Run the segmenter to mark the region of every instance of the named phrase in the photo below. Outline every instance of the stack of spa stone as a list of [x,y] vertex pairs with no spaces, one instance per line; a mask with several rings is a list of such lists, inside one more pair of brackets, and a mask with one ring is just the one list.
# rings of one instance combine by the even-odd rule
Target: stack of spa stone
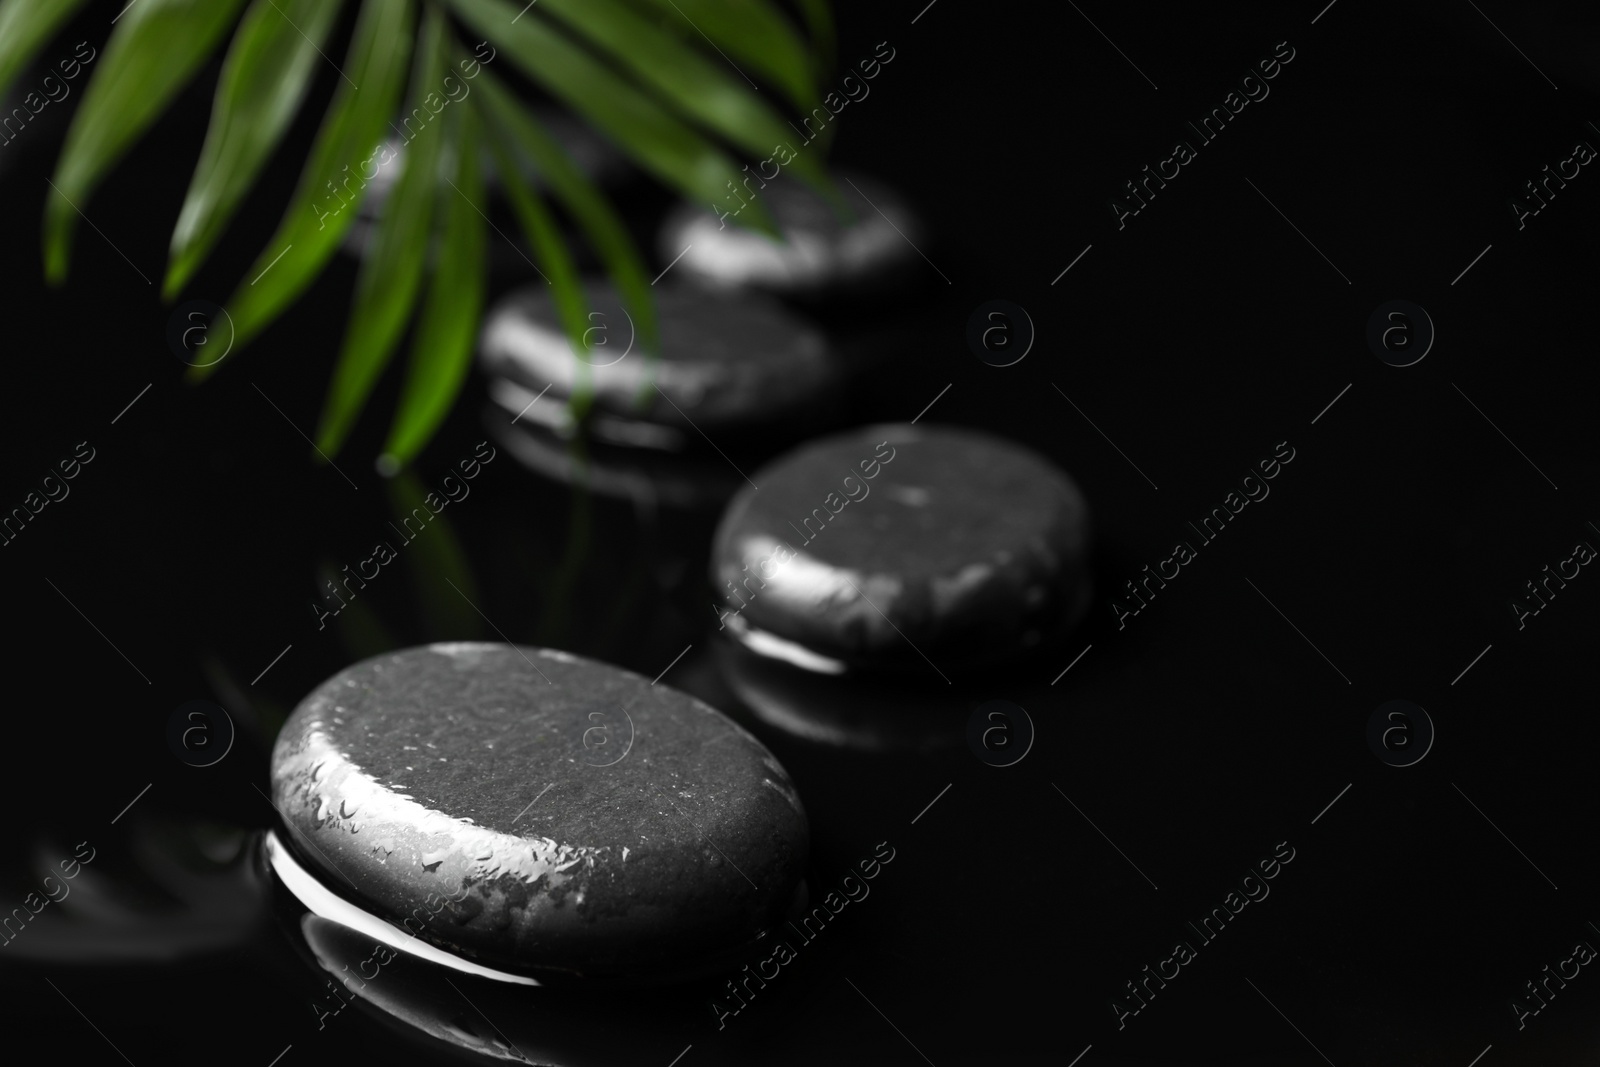
[[897,193],[868,177],[843,174],[838,204],[785,176],[753,190],[785,237],[781,242],[688,203],[670,212],[657,241],[662,270],[653,289],[659,320],[659,344],[648,345],[613,285],[593,279],[584,286],[591,324],[581,353],[570,339],[547,283],[534,282],[497,302],[485,320],[479,363],[491,382],[487,425],[513,455],[542,476],[619,496],[647,495],[679,508],[718,507],[748,481],[749,468],[770,458],[783,447],[842,423],[862,378],[916,335],[901,319],[883,319],[885,309],[904,315],[922,266],[909,240],[920,236],[920,227]]
[[[780,178],[760,191],[786,242],[727,225],[713,212],[684,206],[668,218],[658,243],[666,282],[654,288],[658,340],[650,341],[613,285],[593,278],[583,288],[593,325],[581,355],[570,342],[549,286],[539,281],[504,296],[487,315],[479,352],[492,400],[485,418],[494,436],[539,477],[620,496],[648,497],[720,517],[712,541],[693,546],[713,585],[716,652],[698,686],[734,694],[760,722],[809,741],[870,747],[931,747],[963,736],[946,713],[971,703],[967,679],[988,676],[1055,642],[1082,618],[1090,597],[1088,505],[1071,478],[1027,447],[953,426],[893,424],[838,431],[863,340],[849,331],[883,308],[907,308],[917,289],[916,223],[894,192],[862,176],[845,176],[855,210],[842,215],[815,193]],[[433,984],[435,973],[529,999],[505,1001],[508,1013],[542,1021],[516,1031],[541,1044],[597,1016],[596,989],[670,985],[732,973],[811,901],[805,880],[810,830],[800,794],[776,756],[741,725],[696,698],[622,669],[548,648],[472,643],[407,649],[359,662],[322,683],[287,720],[272,756],[272,800],[282,819],[263,853],[300,918],[298,934],[320,965],[336,975],[357,966],[368,1002],[441,1040],[501,1058],[528,1059],[524,1048],[461,1023],[437,1006],[455,999]],[[551,1060],[583,1061],[568,1048]]]
[[[481,363],[490,379],[488,428],[521,462],[543,475],[618,496],[648,490],[671,504],[686,507],[724,500],[742,480],[739,462],[772,438],[791,439],[829,418],[829,403],[849,377],[823,332],[772,298],[724,295],[692,288],[670,287],[654,292],[660,345],[650,346],[614,286],[597,280],[584,287],[590,322],[587,351],[578,354],[563,327],[550,288],[540,283],[507,296],[488,315],[480,343]],[[587,403],[581,450],[572,446],[580,435],[573,410]]]

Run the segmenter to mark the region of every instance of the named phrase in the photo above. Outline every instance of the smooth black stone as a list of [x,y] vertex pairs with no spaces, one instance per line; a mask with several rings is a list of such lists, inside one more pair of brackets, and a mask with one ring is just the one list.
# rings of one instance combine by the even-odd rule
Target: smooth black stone
[[[491,376],[518,385],[521,392],[490,389],[499,404],[566,437],[576,432],[564,403],[583,382],[592,392],[597,429],[626,445],[672,451],[702,442],[699,432],[795,419],[812,414],[844,378],[844,370],[823,332],[776,301],[668,287],[654,289],[660,341],[658,352],[648,354],[616,289],[606,281],[592,280],[584,287],[594,331],[591,351],[580,358],[569,342],[549,287],[541,284],[515,292],[498,303],[486,317],[480,349],[481,363]],[[532,397],[549,388],[542,401],[530,408],[522,396]]]
[[716,534],[710,575],[723,604],[722,626],[754,650],[832,674],[850,668],[931,671],[939,675],[1011,659],[1033,650],[1081,618],[1091,595],[1089,510],[1079,489],[1062,471],[1026,448],[983,433],[959,428],[899,424],[871,427],[807,444],[759,470],[729,505]]
[[303,701],[282,729],[272,757],[273,800],[290,827],[283,840],[326,887],[439,947],[491,967],[542,976],[651,981],[693,976],[733,959],[784,913],[798,890],[806,858],[809,824],[784,768],[759,742],[725,716],[694,698],[615,667],[549,650],[474,642],[414,648],[365,660],[328,679]]
[[744,202],[732,192],[714,211],[695,203],[681,203],[662,224],[657,252],[663,263],[683,254],[674,267],[688,281],[713,289],[761,290],[799,299],[856,299],[909,287],[921,262],[915,247],[926,240],[917,217],[897,193],[874,179],[852,172],[838,172],[835,183],[849,213],[845,217],[818,192],[786,175],[740,192],[765,208],[784,238],[781,242],[747,227],[732,213]]

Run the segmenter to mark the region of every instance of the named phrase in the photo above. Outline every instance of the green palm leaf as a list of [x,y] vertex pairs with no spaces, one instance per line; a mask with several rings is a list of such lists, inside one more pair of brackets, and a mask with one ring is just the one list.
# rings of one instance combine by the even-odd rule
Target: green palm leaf
[[[676,39],[656,28],[619,0],[543,0],[544,7],[591,42],[609,51],[618,64],[633,71],[643,83],[715,133],[762,159],[773,154],[775,146],[791,141],[794,132],[723,64],[682,46]],[[814,156],[800,152],[790,164],[796,174],[824,192],[832,192],[824,171]]]
[[[640,343],[647,359],[654,359],[658,348],[655,310],[644,264],[616,213],[555,141],[525,110],[517,106],[514,96],[485,71],[480,89],[500,138],[529,158],[596,248],[634,321]],[[586,383],[585,366],[579,366],[580,382]],[[575,407],[575,415],[586,405],[581,399]],[[583,395],[581,389],[573,395],[575,399]]]
[[[747,69],[800,109],[810,109],[834,42],[828,0],[796,0],[804,33],[770,0],[542,0],[537,9],[518,0],[427,0],[414,64],[415,0],[362,0],[335,90],[280,225],[228,302],[235,348],[242,348],[293,303],[324,267],[357,214],[352,208],[391,152],[383,144],[411,71],[412,124],[421,125],[358,276],[357,291],[317,435],[327,453],[343,444],[404,332],[431,254],[439,258],[428,283],[401,397],[387,440],[385,457],[399,464],[414,458],[444,419],[470,364],[485,293],[486,201],[477,156],[484,131],[514,211],[553,290],[562,324],[578,350],[589,324],[576,266],[551,210],[527,178],[528,163],[598,254],[629,310],[647,357],[657,349],[657,325],[644,259],[612,206],[504,84],[473,61],[460,64],[468,80],[482,75],[480,99],[443,111],[454,38],[442,9],[509,55],[513,65],[588,121],[649,173],[692,201],[720,203],[745,177],[728,150],[764,157],[790,142],[790,125],[749,80]],[[206,137],[174,231],[163,292],[169,298],[186,286],[217,245],[304,101],[342,9],[342,0],[248,0],[180,0],[136,0],[121,8],[67,135],[43,218],[44,273],[54,283],[66,275],[76,218],[101,181],[200,69],[244,10],[222,66]],[[81,8],[84,0],[0,0],[0,91]],[[825,195],[838,199],[820,162],[826,140],[784,163]],[[738,223],[777,237],[770,215],[758,198],[738,212]],[[583,410],[586,382],[579,380],[573,406]],[[191,369],[191,379],[207,377],[215,363]]]
[[203,64],[222,32],[232,23],[242,0],[142,0],[123,15],[106,45],[69,130],[46,207],[44,240],[46,277],[56,284],[66,277],[75,222],[97,184]]
[[3,0],[0,4],[0,95],[4,94],[19,71],[82,5],[83,0],[56,0],[50,3],[39,3],[34,0]]
[[[513,208],[535,254],[545,264],[544,277],[552,287],[556,308],[574,351],[588,347],[584,339],[589,326],[587,301],[581,285],[577,269],[554,220],[540,196],[531,187],[510,155],[497,139],[490,139],[489,143]],[[569,401],[577,415],[581,415],[589,401],[588,363],[580,360],[577,366],[577,384]]]
[[[371,163],[397,105],[411,51],[414,15],[411,0],[365,0],[342,71],[342,79],[315,141],[297,188],[278,230],[249,272],[252,280],[241,285],[228,302],[237,348],[248,342],[302,292],[327,261],[355,214],[336,191],[337,186],[356,196],[360,188],[351,188],[352,180],[371,180],[361,169]],[[205,377],[224,360],[191,370],[191,377]]]
[[836,35],[831,9],[828,0],[797,0],[797,5],[800,9],[818,54],[818,67],[823,70],[831,69],[835,61]]
[[437,172],[444,136],[427,105],[428,98],[442,100],[435,89],[442,84],[446,71],[445,23],[437,8],[429,7],[423,20],[411,86],[409,122],[420,122],[406,147],[401,175],[384,209],[370,249],[363,259],[353,307],[317,434],[318,449],[330,454],[338,450],[389,358],[411,314],[428,252],[432,208],[436,198]]
[[676,28],[681,35],[699,34],[731,63],[740,63],[779,87],[797,107],[806,112],[818,101],[814,71],[804,43],[784,15],[761,0],[644,0],[664,15],[664,25]]
[[589,182],[561,147],[494,77],[485,71],[480,88],[498,134],[532,161],[550,187],[590,239],[635,318],[641,342],[647,351],[655,350],[656,324],[646,268],[622,221],[593,184]]
[[485,199],[478,159],[477,118],[470,108],[452,110],[445,132],[450,136],[436,189],[440,263],[450,266],[434,272],[415,335],[407,375],[385,449],[389,461],[396,465],[407,463],[421,450],[448,412],[470,365],[485,293]]
[[181,289],[211,250],[302,103],[327,35],[342,6],[337,0],[254,0],[236,33],[223,67],[206,140],[172,237],[169,268],[163,293],[169,299]]
[[[513,61],[528,75],[596,125],[652,173],[693,200],[716,203],[726,196],[727,186],[742,175],[729,156],[652,99],[535,18],[518,18],[514,5],[501,0],[449,0],[464,22],[509,53]],[[750,227],[777,237],[776,229],[762,204],[755,200],[739,217],[749,214]]]

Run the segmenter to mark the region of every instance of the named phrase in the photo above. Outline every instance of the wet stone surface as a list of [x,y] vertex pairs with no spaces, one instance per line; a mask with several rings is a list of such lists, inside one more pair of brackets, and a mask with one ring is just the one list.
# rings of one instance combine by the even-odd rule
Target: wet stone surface
[[1088,508],[1080,490],[1062,471],[1028,449],[984,433],[951,427],[875,426],[807,444],[751,474],[760,491],[747,487],[731,502],[719,526],[713,551],[712,580],[721,600],[721,626],[754,650],[832,674],[851,668],[898,668],[945,673],[1001,661],[1037,647],[1081,617],[1090,596]]
[[[544,425],[566,437],[573,432],[564,402],[582,387],[592,390],[596,412],[591,431],[601,441],[673,450],[701,440],[697,429],[763,425],[771,420],[810,416],[844,380],[843,368],[823,332],[770,297],[725,295],[662,285],[654,291],[660,341],[657,352],[648,352],[638,326],[611,284],[592,281],[584,287],[591,325],[584,334],[589,350],[579,356],[567,336],[548,286],[541,284],[515,292],[496,305],[486,318],[480,355],[485,372],[514,388],[491,388],[495,400],[525,422]],[[549,393],[538,405],[524,405],[548,388]]]
[[272,759],[272,800],[290,826],[285,841],[328,888],[435,945],[487,965],[553,979],[667,980],[711,970],[752,942],[792,902],[805,865],[809,824],[787,774],[768,751],[742,728],[700,701],[629,672],[551,650],[474,642],[414,648],[362,661],[323,683],[299,705],[279,736]]
[[[914,245],[926,241],[921,224],[899,194],[876,180],[854,172],[840,172],[837,183],[841,206],[832,205],[819,193],[787,175],[728,195],[727,202],[710,210],[697,204],[681,204],[663,224],[656,249],[663,263],[681,255],[675,267],[689,281],[712,288],[761,290],[807,300],[819,298],[853,299],[903,288],[921,264]],[[741,224],[736,218],[747,199],[762,204],[785,239],[780,242]]]

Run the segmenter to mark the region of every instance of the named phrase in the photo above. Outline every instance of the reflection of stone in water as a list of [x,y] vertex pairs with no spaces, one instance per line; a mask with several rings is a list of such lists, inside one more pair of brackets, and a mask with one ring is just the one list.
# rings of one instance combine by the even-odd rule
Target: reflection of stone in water
[[129,852],[122,857],[102,856],[89,840],[74,845],[46,830],[39,830],[29,849],[35,869],[51,870],[61,893],[41,884],[35,889],[46,902],[18,930],[14,918],[0,945],[12,964],[35,964],[53,968],[157,967],[223,957],[245,946],[266,910],[269,889],[242,830],[191,820],[174,821],[136,809],[117,825]]
[[[329,974],[344,1000],[363,1004],[366,1014],[412,1042],[419,1032],[448,1045],[500,1061],[570,1067],[607,1067],[624,1062],[649,1062],[660,1053],[663,1034],[678,1034],[706,1017],[707,1001],[719,986],[715,978],[674,988],[537,988],[459,973],[400,951],[373,974],[374,938],[336,920],[290,908],[281,915],[283,927],[300,956]],[[743,1027],[737,1041],[749,1041],[751,1055],[741,1062],[752,1062],[768,1036],[759,1016]],[[788,919],[798,920],[812,901],[806,883],[800,883],[788,910]],[[314,990],[331,1007],[331,995],[324,984]]]
[[951,688],[935,677],[926,685],[905,678],[879,679],[858,676],[821,674],[756,653],[732,638],[714,641],[716,659],[725,679],[740,699],[759,719],[792,735],[820,744],[872,751],[934,751],[954,748],[963,743],[966,720],[977,699],[963,687]]
[[297,925],[305,948],[348,1000],[361,1003],[385,1025],[412,1040],[418,1032],[443,1043],[499,1061],[571,1067],[606,1067],[623,1062],[648,1062],[659,1054],[662,1034],[676,1032],[705,1015],[705,990],[699,985],[676,990],[575,990],[517,987],[447,971],[417,958],[398,955],[370,979],[350,978],[373,953],[373,940],[337,922],[307,913]]
[[[609,497],[634,501],[651,510],[660,505],[691,511],[716,510],[730,498],[742,483],[737,473],[723,461],[704,457],[609,445],[591,439],[577,455],[572,444],[539,425],[524,427],[525,417],[514,425],[507,422],[506,412],[514,410],[509,403],[486,406],[483,421],[497,443],[529,470],[555,484],[578,487]],[[491,382],[491,396],[510,398],[522,396],[511,383]]]

